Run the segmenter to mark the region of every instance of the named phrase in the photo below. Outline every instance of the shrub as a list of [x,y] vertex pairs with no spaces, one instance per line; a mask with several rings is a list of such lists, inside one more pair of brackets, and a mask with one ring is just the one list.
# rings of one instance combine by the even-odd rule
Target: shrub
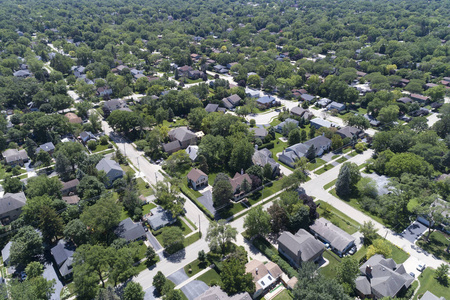
[[103,145],[107,145],[108,143],[108,137],[106,136],[102,136],[100,139],[100,144]]
[[258,148],[261,149],[265,148],[268,149],[273,149],[274,147],[274,143],[272,142],[264,144],[263,144]]
[[87,144],[87,145],[89,149],[89,150],[93,151],[95,150],[97,146],[97,142],[94,140],[90,140]]
[[355,145],[355,151],[358,153],[362,153],[364,151],[365,147],[363,143],[359,143]]

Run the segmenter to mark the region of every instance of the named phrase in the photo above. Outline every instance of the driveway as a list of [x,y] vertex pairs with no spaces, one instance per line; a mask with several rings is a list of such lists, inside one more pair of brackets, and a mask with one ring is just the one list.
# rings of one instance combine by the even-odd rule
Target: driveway
[[211,214],[215,216],[216,212],[216,210],[214,207],[213,203],[211,190],[208,190],[201,194],[204,195],[196,199],[210,212],[211,212]]
[[415,221],[406,229],[402,232],[402,234],[403,238],[404,238],[414,244],[416,240],[420,238],[423,234],[425,234],[428,229],[426,226],[417,221]]
[[59,279],[55,270],[52,263],[46,262],[45,261],[44,268],[43,277],[48,280],[56,279],[55,280],[56,282],[54,286],[55,291],[54,292],[51,297],[51,300],[59,300],[60,298],[60,294],[63,287],[63,285]]
[[167,278],[172,281],[175,285],[176,286],[180,284],[189,279],[184,270],[184,268],[182,268],[177,271],[173,273],[169,276]]
[[159,298],[158,295],[157,291],[156,290],[153,286],[145,290],[144,300],[154,300]]
[[150,231],[148,231],[146,232],[147,238],[148,240],[156,252],[162,249],[163,248],[158,241],[153,235]]
[[189,300],[193,300],[202,294],[207,290],[209,289],[209,286],[204,283],[203,281],[195,280],[191,282],[190,282],[181,288],[181,290]]

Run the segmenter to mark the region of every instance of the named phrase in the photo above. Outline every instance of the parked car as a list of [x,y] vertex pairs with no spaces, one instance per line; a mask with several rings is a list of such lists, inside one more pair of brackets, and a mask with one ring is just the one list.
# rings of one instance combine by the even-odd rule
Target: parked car
[[421,272],[426,268],[426,264],[420,263],[417,267],[416,269]]
[[348,252],[349,255],[351,255],[355,254],[357,250],[356,246],[353,246]]
[[414,278],[415,278],[415,273],[411,272],[410,271],[409,275]]

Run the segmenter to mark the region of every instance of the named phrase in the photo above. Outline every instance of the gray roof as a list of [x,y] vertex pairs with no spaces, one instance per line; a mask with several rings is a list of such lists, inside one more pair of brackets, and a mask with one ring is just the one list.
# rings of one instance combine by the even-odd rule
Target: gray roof
[[4,198],[0,198],[0,214],[4,214],[17,209],[21,208],[26,204],[26,200],[27,200],[25,195],[23,191],[18,193],[5,193],[3,197]]
[[23,150],[12,149],[8,149],[2,153],[2,155],[5,159],[7,163],[13,162],[21,160],[27,160],[28,158],[28,156],[26,150],[22,149]]
[[10,250],[12,243],[12,241],[9,241],[2,250],[1,252],[2,256],[3,262],[7,262],[9,260],[10,254]]
[[222,101],[223,105],[227,108],[230,109],[234,107],[232,103],[226,98],[223,98]]
[[178,140],[163,144],[163,148],[165,152],[177,151],[181,149],[181,146],[179,141]]
[[51,253],[57,265],[59,266],[64,262],[70,257],[72,257],[73,253],[75,252],[75,248],[74,245],[63,240],[59,240],[57,245],[52,248],[51,249]]
[[335,132],[339,134],[342,136],[351,138],[353,135],[357,135],[361,133],[363,131],[359,129],[354,127],[348,126],[345,127],[340,129]]
[[112,170],[114,170],[121,171],[123,174],[123,171],[119,164],[115,161],[107,158],[103,158],[103,159],[99,161],[100,162],[96,165],[96,169],[99,171],[105,171],[106,175],[107,174]]
[[233,295],[234,296],[229,296],[218,286],[212,286],[206,291],[202,294],[194,299],[195,300],[250,300],[252,299],[249,293],[245,292]]
[[[387,297],[395,297],[397,294],[403,287],[408,288],[415,279],[408,274],[402,264],[397,265],[392,259],[386,259],[381,255],[378,254],[373,256],[360,267],[360,271],[363,276],[359,276],[356,281],[356,288],[362,293],[367,291],[367,281],[370,285],[371,289],[371,294],[378,298]],[[370,268],[370,273],[366,273],[368,268]]]
[[294,235],[287,231],[283,232],[278,239],[278,243],[283,245],[287,248],[293,253],[296,254],[300,253],[302,261],[308,261],[314,257],[318,254],[324,252],[324,244],[317,240],[309,233],[305,229],[301,229]]
[[434,294],[429,291],[426,291],[420,299],[421,300],[445,300],[445,298],[443,297],[438,297],[434,295]]
[[318,136],[305,142],[304,143],[305,147],[306,145],[308,149],[313,145],[315,147],[316,151],[316,153],[320,152],[320,149],[329,147],[331,144],[331,140],[327,138],[324,136]]
[[118,99],[114,99],[104,102],[104,107],[108,109],[108,110],[112,112],[113,111],[119,109],[128,107],[127,106],[126,101]]
[[324,120],[320,118],[315,118],[310,121],[310,122],[314,124],[319,125],[319,126],[328,128],[331,127],[338,127],[338,125],[333,123],[326,120]]
[[228,97],[227,98],[230,103],[235,106],[240,103],[241,99],[238,94],[234,94]]
[[163,227],[176,221],[176,218],[173,217],[172,213],[163,209],[163,208],[159,206],[155,208],[154,208],[150,211],[151,215],[147,217],[147,221],[153,229],[154,228],[158,228]]
[[54,151],[55,150],[55,146],[54,145],[52,142],[48,142],[48,143],[43,144],[39,146],[36,150],[36,153],[38,153],[42,150],[46,152]]
[[219,106],[220,105],[216,104],[209,103],[205,108],[206,111],[209,112],[216,112]]
[[291,114],[294,114],[298,116],[302,116],[307,110],[302,108],[303,107],[293,107],[290,111]]
[[197,145],[189,145],[185,150],[189,157],[192,161],[195,161],[198,155],[198,149],[199,149]]
[[196,134],[185,127],[177,127],[179,128],[172,129],[169,133],[169,137],[174,140],[177,140],[181,142],[187,141],[193,139],[191,138],[196,138]]
[[300,122],[296,120],[291,118],[288,118],[286,119],[282,122],[275,126],[276,129],[278,130],[282,130],[282,129],[286,124],[291,123],[295,124],[297,127],[299,123]]
[[147,235],[146,234],[144,228],[139,224],[134,223],[131,219],[132,218],[126,218],[120,222],[118,226],[115,230],[115,233],[118,237],[126,239],[128,241],[133,241]]
[[345,108],[345,105],[344,104],[333,101],[334,102],[330,103],[329,108],[334,108],[339,109],[343,108],[341,109]]
[[272,172],[277,168],[279,168],[279,164],[272,158],[272,154],[270,150],[266,149],[262,149],[260,150],[256,150],[253,155],[252,158],[252,162],[256,165],[263,167],[267,164],[269,164],[272,168]]
[[303,94],[302,96],[301,94],[301,98],[306,101],[310,101],[314,99],[315,97],[311,95],[307,94]]
[[24,77],[31,76],[31,72],[27,70],[20,70],[15,72],[14,71],[13,76],[18,77]]
[[74,179],[66,182],[62,182],[63,186],[61,189],[61,191],[62,191],[76,187],[79,185],[79,181],[78,179]]
[[309,228],[328,241],[332,247],[342,252],[349,244],[355,241],[355,238],[349,234],[333,224],[329,221],[321,217],[314,222]]
[[250,128],[250,131],[253,131],[256,137],[257,136],[266,137],[268,133],[268,132],[265,128],[261,127],[253,127],[255,128]]

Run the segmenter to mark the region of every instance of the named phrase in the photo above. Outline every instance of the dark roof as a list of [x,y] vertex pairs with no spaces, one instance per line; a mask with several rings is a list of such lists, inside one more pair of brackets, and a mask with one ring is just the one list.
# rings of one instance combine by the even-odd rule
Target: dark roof
[[268,133],[268,132],[265,128],[261,127],[253,127],[255,128],[250,128],[250,131],[253,131],[256,137],[257,136],[266,137]]
[[147,235],[146,234],[144,228],[139,224],[134,223],[131,219],[132,218],[126,218],[120,222],[118,226],[115,230],[115,234],[120,238],[124,238],[128,241],[133,241]]
[[61,190],[62,191],[73,188],[78,186],[79,182],[79,180],[78,179],[74,179],[66,182],[62,182],[63,186]]
[[290,113],[298,116],[302,116],[307,110],[302,108],[303,107],[293,107],[290,111]]
[[176,218],[173,217],[172,213],[168,211],[163,209],[163,208],[159,206],[155,208],[154,208],[150,211],[151,215],[147,216],[147,221],[149,224],[153,229],[157,229],[172,223],[176,221]]
[[241,101],[241,99],[238,94],[234,94],[232,95],[227,98],[229,102],[235,106]]
[[311,95],[307,94],[302,94],[301,96],[301,100],[302,99],[306,101],[310,101],[314,99],[315,97]]
[[42,150],[46,152],[54,151],[55,150],[55,146],[54,145],[52,142],[48,142],[48,143],[43,144],[39,146],[36,150],[36,153],[38,153]]
[[309,140],[304,143],[308,148],[312,146],[310,145],[314,145],[315,149],[318,150],[322,148],[326,148],[330,146],[332,141],[324,136],[318,136],[314,138]]
[[15,210],[21,208],[26,204],[26,200],[27,200],[25,195],[23,191],[18,193],[5,193],[3,197],[4,198],[0,198],[0,214],[4,214]]
[[168,143],[163,144],[163,148],[165,152],[172,152],[180,150],[181,148],[180,142],[176,140]]
[[278,243],[284,245],[288,249],[295,255],[300,253],[302,261],[308,261],[320,253],[324,252],[324,244],[317,240],[309,233],[305,229],[301,229],[294,235],[287,231],[283,232],[278,239]]
[[196,138],[196,134],[185,127],[177,127],[179,128],[172,129],[169,133],[169,137],[173,140],[177,140],[181,142],[187,141],[193,139],[191,138]]
[[187,174],[187,178],[191,180],[192,181],[196,182],[201,176],[207,176],[204,172],[198,169],[194,168]]
[[206,111],[209,112],[216,112],[219,106],[218,104],[210,104],[212,103],[208,104],[205,108]]
[[246,179],[250,186],[252,184],[252,180],[250,179],[249,175],[245,173],[243,174],[236,173],[233,178],[229,180],[233,190],[236,190],[238,186],[240,186],[245,179]]
[[349,126],[347,126],[345,127],[340,129],[336,132],[342,136],[349,137],[351,138],[353,135],[357,135],[361,133],[361,130],[357,128]]
[[63,240],[60,240],[56,246],[55,246],[51,249],[51,253],[55,260],[55,261],[59,267],[63,262],[64,262],[70,257],[72,256],[75,251],[75,249],[74,245]]
[[412,99],[408,97],[402,97],[398,99],[397,98],[397,102],[401,102],[405,104],[407,103],[411,103],[412,101]]

